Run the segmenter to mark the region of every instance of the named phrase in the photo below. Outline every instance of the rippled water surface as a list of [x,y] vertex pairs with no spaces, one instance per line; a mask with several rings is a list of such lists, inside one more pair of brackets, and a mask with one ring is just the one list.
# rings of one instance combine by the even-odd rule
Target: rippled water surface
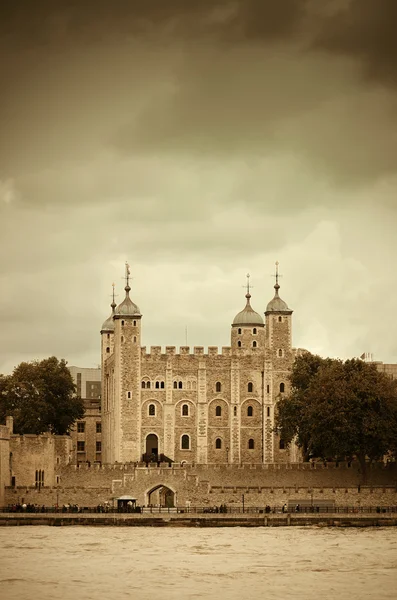
[[397,531],[393,528],[375,529],[267,528],[218,528],[214,529],[123,527],[22,527],[0,527],[0,597],[4,600],[37,600],[58,599],[62,600],[115,599],[133,598],[137,600],[198,599],[205,598],[286,600],[290,599],[315,600],[397,599]]

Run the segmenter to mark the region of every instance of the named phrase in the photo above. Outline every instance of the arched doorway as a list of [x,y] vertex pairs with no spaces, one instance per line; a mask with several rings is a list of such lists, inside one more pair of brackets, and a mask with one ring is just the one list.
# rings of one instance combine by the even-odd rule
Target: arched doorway
[[157,461],[158,459],[158,436],[155,434],[150,434],[146,437],[146,441],[145,454],[148,460],[153,461]]
[[161,484],[157,486],[151,490],[147,493],[148,501],[148,506],[157,506],[162,507],[171,508],[175,506],[175,492],[166,486]]

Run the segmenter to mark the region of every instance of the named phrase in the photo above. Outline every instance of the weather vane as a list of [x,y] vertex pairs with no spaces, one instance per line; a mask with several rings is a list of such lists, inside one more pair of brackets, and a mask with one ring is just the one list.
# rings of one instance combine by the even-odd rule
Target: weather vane
[[275,264],[276,269],[275,270],[275,274],[271,276],[275,277],[276,281],[276,286],[279,286],[278,281],[278,279],[282,277],[281,273],[280,275],[279,272],[279,268],[278,270],[279,264],[279,263],[277,260]]
[[250,275],[248,272],[246,276],[247,279],[246,286],[245,285],[247,291],[247,295],[250,295],[250,290],[253,286],[250,285]]
[[126,287],[129,287],[130,271],[130,266],[126,260],[125,267],[125,276],[124,278],[126,282]]

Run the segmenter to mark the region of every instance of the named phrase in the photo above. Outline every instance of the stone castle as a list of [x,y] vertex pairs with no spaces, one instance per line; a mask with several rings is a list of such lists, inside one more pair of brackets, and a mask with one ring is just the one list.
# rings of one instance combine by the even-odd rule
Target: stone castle
[[[179,506],[183,507],[227,504],[235,507],[281,506],[286,503],[364,506],[395,506],[397,498],[396,463],[371,465],[365,486],[362,481],[358,463],[302,463],[299,451],[293,446],[289,448],[273,432],[275,412],[279,399],[289,392],[289,375],[295,356],[306,351],[292,348],[292,311],[280,297],[277,271],[274,297],[267,305],[263,318],[252,309],[250,290],[247,283],[246,306],[236,316],[231,327],[231,345],[218,352],[217,348],[182,348],[167,347],[164,354],[159,347],[151,347],[149,354],[141,344],[142,314],[130,298],[129,271],[127,266],[126,296],[119,306],[112,302],[112,314],[101,327],[102,369],[82,369],[70,367],[79,394],[85,398],[86,413],[70,435],[14,435],[12,416],[0,428],[0,507],[24,503],[58,507],[65,503],[91,508],[104,503],[113,504],[126,494],[135,497],[139,505]],[[397,375],[396,365],[379,364],[378,368],[393,376]]]
[[201,464],[250,464],[299,462],[299,454],[294,446],[287,449],[273,432],[276,402],[289,391],[289,373],[298,350],[292,348],[292,311],[279,295],[278,266],[276,262],[276,278],[274,298],[267,304],[263,319],[251,306],[251,298],[248,275],[247,281],[246,306],[235,317],[231,326],[231,346],[221,348],[209,347],[206,354],[203,347],[181,347],[178,354],[172,345],[163,354],[160,347],[152,346],[149,351],[141,346],[142,316],[139,307],[130,299],[129,268],[126,264],[125,298],[118,306],[112,301],[112,313],[101,328],[102,413],[101,457],[103,463],[120,463],[161,460]]

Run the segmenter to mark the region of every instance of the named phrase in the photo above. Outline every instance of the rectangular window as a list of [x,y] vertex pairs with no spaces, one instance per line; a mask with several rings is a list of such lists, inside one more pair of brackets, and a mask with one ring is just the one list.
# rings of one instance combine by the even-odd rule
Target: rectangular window
[[77,432],[80,433],[84,433],[85,431],[85,422],[78,422],[77,425]]
[[102,442],[98,441],[96,443],[96,452],[98,452],[96,453],[101,452],[101,443]]
[[77,444],[77,452],[85,452],[85,442],[83,441],[78,441]]
[[97,434],[101,433],[101,422],[97,422],[96,425],[96,432]]
[[271,386],[267,385],[267,392],[269,395],[270,391],[270,387]]

